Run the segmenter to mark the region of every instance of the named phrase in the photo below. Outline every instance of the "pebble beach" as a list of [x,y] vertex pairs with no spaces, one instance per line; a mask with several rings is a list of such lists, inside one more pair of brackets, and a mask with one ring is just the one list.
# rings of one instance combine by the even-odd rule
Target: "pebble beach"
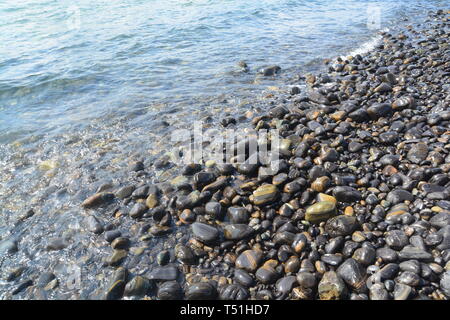
[[[317,72],[303,74],[254,103],[256,107],[237,117],[230,113],[220,119],[203,118],[206,127],[217,129],[219,134],[229,128],[278,130],[281,144],[269,152],[277,158],[276,170],[268,170],[272,164],[254,163],[236,163],[236,157],[230,157],[225,164],[206,159],[201,163],[177,164],[168,154],[149,161],[136,153],[117,164],[112,157],[98,166],[96,160],[108,156],[109,146],[91,136],[91,144],[105,149],[94,155],[70,153],[70,148],[64,156],[76,158],[79,170],[58,178],[59,186],[50,185],[31,201],[27,209],[18,211],[7,220],[10,230],[0,237],[1,299],[122,299],[179,300],[450,300],[450,11],[443,9],[430,12],[424,21],[415,21],[395,31],[380,31],[378,43],[367,52],[325,59]],[[59,233],[47,237],[45,225],[29,234],[34,220],[42,221],[51,210],[53,225],[58,225]],[[39,163],[45,183],[60,165],[57,161],[44,160]],[[280,77],[284,66],[272,65],[256,71],[262,77]],[[63,200],[57,210],[41,201],[50,195]],[[183,150],[180,145],[168,146],[162,143],[155,148]],[[236,68],[247,73],[247,63],[241,60]],[[249,136],[235,143],[247,145],[253,137]],[[160,126],[170,131],[169,124],[161,120]],[[80,219],[64,219],[67,214],[76,215]],[[144,131],[134,135],[143,139]],[[14,212],[14,202],[7,208]],[[126,136],[126,125],[120,128]]]

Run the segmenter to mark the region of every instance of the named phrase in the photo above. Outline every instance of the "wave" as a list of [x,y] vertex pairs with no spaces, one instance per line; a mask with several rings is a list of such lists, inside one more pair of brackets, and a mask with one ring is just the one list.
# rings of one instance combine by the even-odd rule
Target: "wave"
[[[371,51],[377,46],[380,44],[383,38],[382,35],[378,34],[378,35],[363,43],[358,47],[349,53],[350,56],[362,55]],[[387,32],[390,30],[387,28],[381,30],[381,32]],[[341,56],[341,58],[345,59],[346,57],[345,56]]]

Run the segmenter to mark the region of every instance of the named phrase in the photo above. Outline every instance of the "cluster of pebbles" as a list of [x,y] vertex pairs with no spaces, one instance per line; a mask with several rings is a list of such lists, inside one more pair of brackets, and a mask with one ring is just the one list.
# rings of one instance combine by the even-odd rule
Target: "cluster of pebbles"
[[[149,183],[145,178],[146,168],[142,162],[134,162],[129,169],[142,178],[140,183],[123,185],[115,190],[100,190],[80,204],[87,213],[116,208],[113,215],[127,215],[132,224],[129,237],[112,227],[105,227],[91,214],[86,220],[87,229],[110,243],[111,255],[104,260],[105,267],[114,270],[110,279],[89,297],[95,299],[225,299],[239,300],[256,299],[390,300],[423,299],[450,300],[450,81],[449,18],[447,12],[439,11],[430,15],[427,26],[416,30],[412,26],[397,34],[383,33],[383,42],[368,54],[327,61],[328,72],[306,75],[306,90],[292,87],[288,95],[273,98],[269,110],[251,120],[255,129],[277,129],[282,139],[277,149],[269,152],[277,161],[276,166],[247,163],[234,164],[235,156],[226,165],[207,160],[206,165],[190,164],[184,167],[181,175],[165,183]],[[163,240],[178,230],[184,230],[172,247],[158,253],[156,267],[144,274],[135,274],[127,268],[132,256],[141,254],[139,245],[158,239]],[[51,290],[56,286],[53,274],[44,274],[36,284]],[[65,246],[59,239],[48,244],[48,250],[57,250]],[[34,284],[28,280],[13,289],[18,292]],[[238,143],[248,145],[254,137],[247,137]],[[233,119],[227,119],[222,126],[233,125]],[[164,167],[165,158],[154,165]]]

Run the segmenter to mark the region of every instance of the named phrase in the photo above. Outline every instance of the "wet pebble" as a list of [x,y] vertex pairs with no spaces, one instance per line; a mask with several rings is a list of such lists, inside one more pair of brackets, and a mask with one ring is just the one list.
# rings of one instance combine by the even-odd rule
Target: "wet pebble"
[[157,294],[157,298],[161,300],[177,300],[181,298],[182,296],[182,289],[180,285],[175,281],[168,281],[164,282],[159,286]]
[[243,269],[249,272],[255,272],[259,265],[262,260],[263,256],[262,252],[254,250],[247,250],[245,251],[239,255],[236,261],[236,267],[239,268]]
[[193,234],[195,238],[202,242],[209,243],[214,242],[219,239],[220,234],[218,230],[214,227],[210,225],[202,223],[196,222],[191,225],[191,229]]
[[245,287],[239,284],[228,284],[219,288],[219,298],[222,300],[246,300],[250,297],[250,293],[249,292]]
[[332,217],[336,215],[337,212],[335,203],[330,201],[321,201],[311,206],[306,210],[305,219],[305,220],[316,224],[327,220]]
[[346,236],[352,234],[358,226],[356,218],[352,216],[342,215],[331,218],[327,221],[325,225],[325,231],[332,237]]
[[333,271],[327,271],[323,276],[319,283],[318,288],[318,292],[320,300],[340,300],[345,298],[347,294],[347,289],[345,284],[343,280],[339,275],[339,274]]
[[187,300],[210,300],[215,299],[217,295],[217,291],[215,287],[211,283],[205,282],[199,282],[201,283],[196,283],[190,286],[186,289],[185,294]]

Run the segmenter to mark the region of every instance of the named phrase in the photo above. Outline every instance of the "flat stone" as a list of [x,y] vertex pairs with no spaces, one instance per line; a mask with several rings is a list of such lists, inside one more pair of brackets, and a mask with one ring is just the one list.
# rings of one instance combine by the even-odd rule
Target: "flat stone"
[[421,272],[421,266],[418,260],[408,260],[403,262],[402,262],[399,264],[400,270],[412,272],[418,274]]
[[13,295],[15,295],[21,292],[27,288],[33,285],[33,281],[29,279],[21,281],[18,285],[17,285],[14,287],[11,293]]
[[395,263],[389,263],[386,265],[377,272],[376,275],[379,279],[381,281],[389,280],[394,278],[397,274],[399,270],[399,265],[398,265]]
[[433,258],[432,254],[423,250],[422,249],[410,246],[406,246],[400,251],[398,255],[400,260],[402,261],[409,260],[417,260],[425,262],[429,262],[433,260]]
[[229,224],[231,225],[226,225],[224,229],[224,235],[225,239],[237,241],[244,239],[248,237],[253,234],[254,230],[254,229],[246,224]]
[[128,248],[130,245],[130,241],[128,238],[124,237],[119,237],[115,239],[111,242],[111,247],[114,249],[128,249]]
[[333,194],[336,199],[340,202],[346,202],[348,203],[360,201],[362,197],[360,192],[357,190],[351,187],[345,186],[338,186],[333,189]]
[[309,100],[318,104],[330,105],[330,101],[323,95],[316,90],[313,90],[309,92],[308,95]]
[[396,189],[388,193],[387,197],[386,195],[386,200],[395,205],[396,204],[406,201],[412,201],[414,200],[414,196],[408,191],[401,189]]
[[450,225],[447,225],[443,227],[436,233],[442,237],[442,241],[441,242],[436,248],[439,250],[443,250],[450,249]]
[[189,182],[188,178],[184,176],[178,176],[170,181],[170,183],[173,187],[177,188],[181,188],[180,187],[188,184]]
[[413,287],[415,287],[419,285],[421,281],[421,277],[418,275],[412,272],[407,271],[403,271],[396,279],[396,282],[399,283],[407,285]]
[[135,172],[144,170],[144,164],[140,161],[136,161],[129,164],[128,169],[130,171],[135,171]]
[[313,288],[316,286],[317,282],[316,276],[312,273],[303,271],[298,273],[296,278],[299,285],[304,288]]
[[247,250],[240,254],[236,260],[236,267],[242,269],[243,269],[249,272],[253,272],[257,269],[259,265],[262,260],[263,256],[262,252],[254,250]]
[[191,285],[186,289],[185,295],[187,300],[210,300],[215,299],[217,295],[217,291],[215,287],[210,283],[206,282],[200,282]]
[[212,201],[207,203],[206,202],[205,209],[206,213],[210,215],[212,217],[216,219],[221,219],[222,217],[222,211],[223,213],[222,205],[218,202]]
[[109,230],[104,233],[105,240],[110,243],[115,239],[121,236],[121,232],[118,230]]
[[271,203],[275,201],[279,198],[280,195],[278,190],[277,187],[271,184],[268,184],[261,186],[254,191],[253,194],[253,203],[256,205],[263,205]]
[[196,222],[191,225],[191,229],[193,234],[195,238],[201,241],[206,243],[210,243],[215,241],[219,239],[220,235],[219,231],[214,227],[210,225],[202,223]]
[[130,197],[133,192],[134,192],[135,188],[135,186],[131,185],[127,186],[125,186],[119,189],[115,194],[116,197],[120,199],[124,199]]
[[147,197],[149,193],[150,187],[149,185],[143,185],[134,190],[131,196],[134,199],[143,199]]
[[81,205],[82,207],[87,208],[92,208],[100,206],[107,204],[113,200],[114,198],[114,194],[110,193],[97,193],[90,197],[85,200]]
[[325,221],[332,217],[336,215],[337,212],[336,207],[336,203],[331,201],[322,201],[317,203],[316,203],[311,206],[306,210],[305,219],[306,221],[317,224],[323,221]]

